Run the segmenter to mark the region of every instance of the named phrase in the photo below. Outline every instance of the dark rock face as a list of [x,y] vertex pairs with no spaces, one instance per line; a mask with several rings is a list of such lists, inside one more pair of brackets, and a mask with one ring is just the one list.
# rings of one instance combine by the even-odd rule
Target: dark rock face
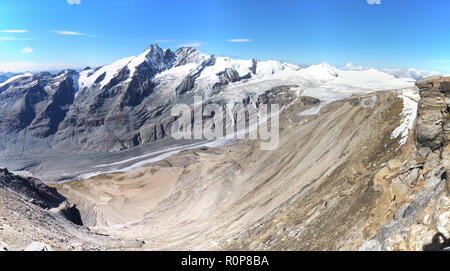
[[83,226],[83,223],[80,212],[75,205],[71,205],[67,203],[60,211],[60,214],[73,223],[80,226]]
[[[34,136],[42,138],[56,133],[58,129],[59,125],[64,119],[69,109],[69,106],[73,103],[75,90],[73,86],[74,86],[73,78],[69,75],[74,75],[74,71],[67,71],[68,75],[54,90],[54,92],[49,92],[48,103],[45,107],[33,120],[29,127],[29,128]],[[64,74],[60,74],[59,76],[64,76]]]
[[56,189],[48,186],[37,179],[29,177],[30,178],[25,178],[12,174],[6,169],[0,169],[0,189],[4,189],[29,202],[42,208],[47,210],[54,209],[60,214],[68,220],[77,225],[83,225],[79,211],[75,205],[70,205],[65,197],[59,193],[58,193]]
[[[448,221],[446,214],[450,205],[448,200],[450,177],[450,148],[448,141],[450,134],[447,128],[450,117],[447,107],[446,90],[450,77],[432,77],[420,80],[416,83],[421,98],[418,104],[418,115],[415,130],[416,140],[411,142],[412,146],[407,150],[408,154],[407,159],[402,163],[398,160],[388,162],[388,167],[379,171],[373,179],[376,188],[385,186],[380,191],[384,191],[381,197],[377,200],[376,205],[377,210],[371,213],[387,223],[376,230],[376,234],[362,246],[360,250],[441,250],[448,246]],[[400,200],[402,204],[392,208],[392,202]],[[430,217],[429,223],[425,218]],[[386,183],[387,179],[393,180]]]
[[33,178],[23,178],[15,175],[11,173],[6,169],[0,169],[0,188],[6,189],[11,191],[17,194],[23,198],[45,209],[57,208],[60,204],[66,200],[66,198],[57,192],[57,190],[44,184],[38,180]]
[[[153,44],[137,57],[124,59],[113,64],[92,70],[88,67],[79,73],[72,70],[67,70],[56,75],[48,73],[26,74],[0,87],[0,159],[8,161],[10,156],[32,154],[33,157],[49,153],[71,153],[85,155],[122,151],[136,146],[166,139],[170,136],[171,126],[175,119],[170,115],[171,107],[177,103],[190,103],[192,99],[192,91],[214,91],[218,93],[229,84],[251,78],[256,72],[257,62],[254,58],[246,76],[240,76],[234,68],[227,68],[217,74],[217,83],[198,85],[197,80],[207,68],[216,64],[217,56],[202,54],[193,48],[181,48],[174,52],[168,49],[164,50]],[[278,98],[272,97],[267,92],[260,102],[280,102],[284,104],[293,99],[292,93],[282,94]],[[161,76],[165,71],[178,68],[186,73],[173,72],[167,77]],[[5,162],[4,166],[16,168],[29,168],[28,165],[18,165]],[[256,101],[259,97],[247,97],[244,102]],[[191,65],[185,70],[183,65]]]
[[[134,73],[130,74],[129,66],[125,66],[103,86],[99,85],[107,76],[106,71],[93,80],[93,87],[77,89],[79,73],[69,70],[56,75],[48,73],[41,73],[24,77],[0,88],[0,99],[1,103],[0,112],[0,149],[12,152],[37,152],[46,151],[50,148],[60,152],[65,151],[85,152],[100,151],[116,151],[132,147],[142,143],[140,137],[140,130],[148,126],[151,119],[161,115],[161,108],[167,110],[167,104],[172,101],[152,96],[155,86],[153,79],[155,75],[172,66],[177,57],[171,50],[163,50],[154,44],[145,51],[142,62],[135,67]],[[170,129],[164,128],[164,133],[160,127],[154,140],[163,138]],[[88,77],[96,72],[84,69],[89,72]]]
[[[450,83],[450,77],[442,77],[438,76],[419,80],[416,85],[419,87],[421,98],[418,109],[418,115],[416,132],[417,136],[417,144],[424,157],[428,157],[432,151],[439,152],[439,156],[442,160],[445,167],[445,178],[447,181],[447,195],[450,195],[450,148],[448,144],[450,141],[450,102],[448,98],[450,95],[449,89]],[[431,151],[426,150],[429,148]]]
[[420,94],[423,102],[419,104],[417,126],[417,141],[420,146],[418,147],[428,147],[434,150],[438,149],[445,145],[450,138],[450,134],[445,132],[450,131],[448,119],[450,118],[449,112],[450,104],[447,104],[447,94],[450,98],[449,88],[450,84],[450,78],[434,77],[429,78],[418,81],[417,84],[420,90]]
[[231,68],[228,68],[224,70],[224,71],[217,74],[219,76],[220,82],[219,82],[214,85],[214,89],[221,87],[233,82],[239,81],[240,79],[239,75],[236,70]]
[[248,73],[247,75],[240,77],[238,73],[235,69],[231,68],[227,68],[222,72],[218,73],[219,79],[220,81],[216,83],[213,87],[214,91],[215,90],[219,89],[231,83],[243,80],[244,79],[250,79],[251,77],[251,73]]
[[[294,101],[298,96],[290,89],[299,87],[296,85],[287,85],[285,86],[281,86],[275,87],[267,91],[260,96],[259,97],[257,102],[257,106],[264,104],[278,104],[282,106],[290,103]],[[300,97],[300,99],[304,99],[305,103],[317,104],[321,102],[316,99],[309,97]]]
[[[177,95],[181,95],[194,89],[195,85],[195,80],[199,77],[206,67],[215,65],[215,57],[213,56],[203,61],[199,69],[196,71],[186,76],[181,83],[176,89],[176,91]],[[187,51],[188,52],[183,51],[180,52],[181,49],[176,52],[179,54],[183,53],[181,56],[181,62],[179,63],[185,63],[188,61],[199,61],[197,54],[193,53],[192,49]],[[185,55],[187,52],[195,55],[189,57]],[[197,57],[193,59],[192,60],[193,57]]]
[[[154,44],[149,47],[149,52],[146,56],[146,61],[136,67],[136,71],[133,76],[129,85],[121,98],[120,105],[121,109],[126,106],[137,106],[147,97],[151,94],[154,88],[154,84],[152,82],[153,77],[158,73],[172,66],[173,62],[175,61],[176,55],[171,51],[169,49],[164,51],[155,44]],[[119,76],[123,77],[116,80],[113,79],[109,85],[105,86],[106,90],[125,80],[129,77],[129,69],[124,69]]]
[[189,75],[185,77],[181,83],[176,89],[177,95],[181,95],[193,89],[195,85],[195,76],[191,75]]
[[178,49],[175,53],[176,59],[173,65],[175,67],[186,65],[186,64],[199,61],[200,56],[199,52],[195,49],[193,48],[189,48],[183,47]]
[[305,104],[303,105],[312,106],[316,106],[320,104],[321,102],[320,100],[312,97],[306,96],[301,96],[299,99],[301,103]]
[[67,71],[56,76],[46,73],[42,73],[19,80],[0,89],[0,99],[4,105],[0,109],[0,113],[4,116],[0,120],[0,134],[4,134],[4,137],[8,138],[8,133],[13,134],[28,129],[35,137],[40,138],[45,137],[56,133],[60,122],[65,118],[65,115],[73,101],[75,91],[73,79],[74,71]]
[[256,74],[257,65],[257,61],[256,59],[252,59],[252,67],[250,69],[252,73],[252,74]]

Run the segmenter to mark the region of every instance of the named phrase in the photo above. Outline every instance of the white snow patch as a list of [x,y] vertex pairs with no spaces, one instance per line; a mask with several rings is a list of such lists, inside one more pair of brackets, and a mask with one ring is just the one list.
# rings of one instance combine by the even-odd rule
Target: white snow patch
[[[375,69],[371,69],[360,71],[346,71],[333,67],[326,63],[315,65],[302,69],[295,65],[273,61],[257,62],[257,73],[248,81],[241,81],[229,84],[219,93],[214,96],[213,99],[223,101],[232,105],[237,102],[241,101],[248,96],[259,95],[272,88],[282,85],[298,85],[299,87],[294,89],[295,93],[300,93],[304,96],[310,96],[319,99],[321,102],[320,107],[310,111],[305,112],[302,114],[316,114],[320,108],[331,102],[349,97],[354,94],[366,94],[372,92],[381,90],[400,89],[414,86],[415,81],[407,78],[398,78]],[[208,87],[204,85],[205,81],[213,82],[218,79],[212,72],[211,75],[196,82],[200,86],[205,86],[206,92]]]
[[78,82],[79,88],[88,88],[92,86],[99,77],[105,74],[104,78],[99,83],[101,89],[108,84],[124,67],[130,63],[135,57],[127,57],[129,58],[124,58],[113,63],[109,65],[105,65],[96,71],[92,73],[92,70],[88,70],[80,72],[80,76]]
[[395,139],[401,137],[399,144],[400,147],[405,144],[407,140],[415,119],[416,119],[417,115],[417,111],[418,103],[420,99],[419,91],[416,87],[415,89],[406,89],[402,90],[402,92],[399,96],[403,101],[403,108],[402,113],[403,117],[400,125],[393,131],[391,135],[391,139]]

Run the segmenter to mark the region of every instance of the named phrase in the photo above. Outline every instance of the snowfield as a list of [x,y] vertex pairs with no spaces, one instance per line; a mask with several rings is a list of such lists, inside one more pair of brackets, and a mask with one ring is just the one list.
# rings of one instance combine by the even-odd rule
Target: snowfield
[[[128,84],[135,73],[136,67],[144,63],[162,71],[154,77],[153,81],[158,83],[156,89],[169,98],[174,98],[176,94],[176,89],[185,77],[201,72],[195,80],[195,85],[192,91],[197,95],[201,95],[205,99],[219,100],[226,103],[232,103],[239,102],[250,95],[257,96],[274,87],[282,85],[298,85],[298,93],[320,99],[324,104],[356,94],[361,94],[381,90],[406,88],[414,85],[415,80],[408,78],[399,78],[384,72],[374,69],[352,70],[340,69],[324,63],[305,68],[301,68],[297,65],[272,60],[262,61],[251,59],[245,60],[204,54],[188,48],[184,48],[173,62],[166,66],[156,61],[152,50],[148,48],[138,56],[125,58],[95,70],[91,69],[80,72],[78,83],[80,89],[89,88],[97,84],[100,89],[105,86],[125,68],[130,71],[128,79],[122,83]],[[251,78],[228,84],[218,93],[213,93],[213,86],[220,81],[219,73],[223,72],[227,69],[234,69],[240,77],[244,78],[250,74]],[[214,65],[208,66],[204,64],[214,57]],[[166,50],[159,50],[156,54],[162,54]],[[255,72],[251,72],[253,67]]]

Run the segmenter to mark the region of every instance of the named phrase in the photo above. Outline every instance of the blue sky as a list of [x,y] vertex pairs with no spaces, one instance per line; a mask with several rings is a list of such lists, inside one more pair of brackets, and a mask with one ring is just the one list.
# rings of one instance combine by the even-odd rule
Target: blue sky
[[155,41],[162,47],[174,49],[182,45],[191,45],[203,52],[242,58],[251,58],[283,60],[304,65],[326,62],[340,66],[350,61],[354,64],[379,68],[406,68],[413,67],[450,73],[450,0],[276,0],[271,1],[259,0],[168,0],[164,1],[156,0],[0,0],[0,70],[15,70],[58,69],[64,67],[96,66],[112,62],[120,58],[138,54]]

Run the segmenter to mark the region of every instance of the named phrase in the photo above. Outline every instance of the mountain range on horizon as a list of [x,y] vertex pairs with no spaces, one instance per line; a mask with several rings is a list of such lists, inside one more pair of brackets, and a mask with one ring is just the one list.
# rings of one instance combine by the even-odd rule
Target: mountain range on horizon
[[[240,269],[283,270],[282,264],[302,269],[309,258],[314,267],[326,263],[339,264],[336,260],[319,261],[303,251],[450,251],[450,15],[450,1],[371,0],[221,1],[122,0],[106,1],[78,0],[2,0],[0,6],[0,257],[4,266],[9,251],[146,251],[144,267],[155,268],[161,264],[164,270],[217,270]],[[138,262],[113,257],[128,267]],[[77,259],[84,269],[92,264]],[[387,269],[387,261],[378,261],[382,268]],[[397,263],[403,267],[406,261],[398,258]],[[438,256],[445,267],[446,257]]]
[[[51,151],[55,153],[114,153],[157,142],[170,141],[170,129],[176,118],[170,115],[170,109],[177,103],[192,104],[194,96],[201,96],[205,103],[218,103],[226,113],[244,102],[257,108],[267,93],[283,91],[285,85],[294,96],[307,95],[320,100],[321,104],[316,110],[328,103],[355,94],[379,90],[413,86],[415,81],[407,78],[401,78],[373,69],[339,69],[324,63],[304,68],[289,63],[274,61],[243,60],[204,54],[193,48],[181,48],[175,51],[160,48],[157,44],[152,44],[139,55],[118,60],[114,63],[93,69],[88,67],[81,71],[66,70],[54,75],[48,72],[18,74],[0,84],[0,112],[3,117],[0,121],[0,146],[3,150],[0,161],[10,168],[36,168],[41,162],[31,159],[34,155]],[[27,160],[10,158],[12,154],[19,157],[26,156]],[[21,161],[18,165],[15,160]]]
[[[0,250],[159,250],[440,250],[445,249],[450,225],[447,168],[449,164],[448,99],[450,77],[436,76],[418,80],[396,76],[380,70],[349,65],[340,69],[325,63],[303,67],[285,62],[235,59],[229,57],[204,54],[193,48],[184,47],[174,51],[152,44],[140,54],[96,68],[88,67],[80,71],[68,69],[55,74],[48,72],[16,74],[0,83],[0,215],[7,218],[0,229]],[[246,138],[187,139],[179,140],[173,138],[171,127],[179,118],[170,111],[178,104],[187,105],[193,116],[199,103],[194,97],[202,97],[201,106],[214,105],[235,124],[248,118],[235,112],[247,107],[260,114],[263,105],[279,104],[280,110],[269,115],[279,119],[279,146],[272,150],[262,150],[259,145],[265,140]],[[202,115],[202,127],[214,127],[214,115]]]
[[[401,78],[411,78],[417,80],[426,77],[441,75],[445,74],[435,71],[422,69],[412,68],[402,69],[404,68],[379,68],[378,70],[395,76]],[[66,70],[74,70],[78,72],[82,71],[87,68],[91,69],[88,65],[84,67],[76,68],[55,69],[51,70],[46,69],[41,71],[30,71],[18,72],[0,71],[0,83],[5,81],[13,76],[25,73],[31,73],[35,74],[43,72],[48,72],[52,74],[57,74]],[[354,65],[349,62],[342,66],[332,66],[336,68],[343,70],[364,70],[371,69],[371,67],[360,65]],[[272,60],[282,63],[293,63],[288,60],[279,61],[277,60]],[[293,64],[299,67],[306,68],[312,65],[301,65]],[[92,68],[96,69],[104,66],[108,66],[109,64],[104,65]],[[155,43],[154,45],[159,46]],[[238,59],[243,59],[241,58],[235,58]]]

